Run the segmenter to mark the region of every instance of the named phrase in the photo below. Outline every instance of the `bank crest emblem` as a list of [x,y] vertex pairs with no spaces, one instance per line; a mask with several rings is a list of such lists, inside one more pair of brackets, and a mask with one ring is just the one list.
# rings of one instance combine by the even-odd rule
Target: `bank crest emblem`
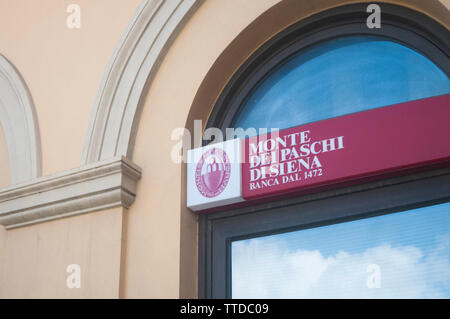
[[224,150],[217,148],[211,148],[203,154],[196,167],[195,177],[197,189],[204,197],[211,198],[215,197],[222,193],[227,186],[230,178],[231,170],[231,166],[229,158]]

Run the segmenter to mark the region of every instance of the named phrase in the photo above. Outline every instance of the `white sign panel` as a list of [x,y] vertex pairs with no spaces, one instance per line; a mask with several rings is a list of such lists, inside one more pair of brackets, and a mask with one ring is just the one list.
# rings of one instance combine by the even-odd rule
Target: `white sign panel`
[[235,139],[224,142],[210,145],[188,151],[187,178],[187,206],[191,209],[195,211],[242,202],[241,168],[242,144],[240,139]]

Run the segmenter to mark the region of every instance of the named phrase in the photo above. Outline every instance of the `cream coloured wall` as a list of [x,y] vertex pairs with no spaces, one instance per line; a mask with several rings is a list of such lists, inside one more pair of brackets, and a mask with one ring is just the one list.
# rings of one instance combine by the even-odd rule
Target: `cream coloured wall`
[[439,0],[440,2],[444,4],[447,8],[450,8],[450,0]]
[[[6,236],[7,232],[3,226],[1,224],[0,226],[0,274],[3,272],[3,268],[6,267],[6,263],[4,259],[6,247]],[[1,277],[0,275],[0,285],[1,283],[2,285]]]
[[0,188],[8,186],[10,183],[9,160],[8,155],[7,141],[6,143],[4,132],[0,124]]
[[[20,72],[29,88],[37,111],[42,143],[43,175],[79,166],[83,144],[94,100],[106,65],[123,31],[141,0],[42,0],[38,1],[20,0],[0,0],[0,52],[8,58]],[[69,29],[66,25],[66,20],[69,14],[66,10],[67,6],[73,2],[81,6],[81,29]]]
[[[118,298],[122,245],[122,228],[123,208],[116,208],[108,210],[5,231],[2,225],[0,231],[0,298]],[[81,287],[69,289],[66,284],[66,279],[71,274],[65,271],[69,264],[78,264],[81,268]]]
[[[142,167],[143,175],[138,186],[136,201],[129,210],[126,258],[127,264],[124,279],[124,298],[174,298],[190,296],[196,296],[197,271],[194,265],[197,257],[196,247],[191,238],[196,237],[196,223],[194,215],[188,211],[182,210],[182,193],[181,166],[170,161],[171,148],[174,143],[169,139],[174,128],[185,126],[190,107],[199,85],[213,63],[224,49],[251,21],[278,1],[274,0],[207,0],[198,10],[183,29],[170,49],[159,70],[146,98],[137,136],[133,161]],[[185,254],[185,259],[181,261],[180,254]],[[181,248],[182,243],[186,243],[186,247]],[[180,279],[180,271],[184,277]]]
[[[184,169],[170,161],[171,147],[175,144],[169,139],[174,128],[192,125],[185,122],[192,111],[194,98],[199,91],[203,92],[200,86],[206,75],[230,43],[264,11],[275,5],[279,1],[241,0],[224,1],[218,0],[207,0],[189,21],[177,38],[164,60],[147,94],[136,140],[133,161],[143,168],[143,176],[138,188],[136,201],[129,211],[127,232],[126,269],[123,282],[123,296],[128,298],[143,297],[189,297],[196,296],[197,288],[197,227],[196,216],[185,208]],[[271,31],[278,32],[290,22],[279,19],[288,16],[293,23],[295,17],[305,16],[330,5],[357,2],[355,1],[333,1],[321,0],[297,5],[297,12],[290,15],[285,8],[278,11],[278,19],[267,17],[258,25],[263,29],[262,23],[273,26]],[[224,64],[223,68],[229,67],[227,72],[211,75],[223,79],[223,84],[246,57],[228,51],[229,58],[234,63]],[[204,110],[197,113],[196,119],[206,119],[214,101],[212,98],[210,104],[198,106]],[[243,36],[238,43],[244,46],[253,40]],[[422,1],[397,1],[412,6]],[[253,51],[262,43],[253,42]],[[266,39],[274,34],[266,30]],[[221,89],[220,84],[215,92],[217,96]],[[295,1],[285,1],[290,3],[295,5]]]
[[[20,71],[29,89],[35,104],[42,139],[43,175],[79,166],[86,131],[94,100],[106,65],[124,29],[141,0],[79,0],[75,1],[57,0],[30,1],[26,0],[0,0],[0,50]],[[119,297],[119,287],[122,229],[122,207],[110,210],[6,231],[0,225],[0,298],[35,298],[39,297],[84,298],[100,297],[115,298]],[[72,263],[80,264],[82,273],[82,284],[80,289],[68,289],[65,282],[68,275],[65,268]],[[66,25],[67,14],[66,9],[72,2],[81,6],[81,29],[69,29]],[[7,165],[7,150],[2,132],[0,134],[0,187],[8,185],[9,181],[4,173]]]

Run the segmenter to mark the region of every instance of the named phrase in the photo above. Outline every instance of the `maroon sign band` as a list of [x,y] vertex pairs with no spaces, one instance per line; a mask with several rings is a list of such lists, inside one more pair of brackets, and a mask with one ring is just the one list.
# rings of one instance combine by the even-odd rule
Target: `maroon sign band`
[[376,109],[325,120],[280,131],[276,133],[246,139],[244,144],[245,160],[242,166],[242,191],[244,199],[249,200],[299,192],[329,185],[341,184],[351,181],[363,182],[375,176],[382,176],[415,168],[427,167],[437,163],[448,163],[450,159],[450,94]]

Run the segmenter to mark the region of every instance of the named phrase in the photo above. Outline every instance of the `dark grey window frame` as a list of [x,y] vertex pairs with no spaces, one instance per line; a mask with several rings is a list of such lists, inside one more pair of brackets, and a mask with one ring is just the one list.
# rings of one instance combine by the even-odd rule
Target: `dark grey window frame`
[[[450,168],[447,163],[440,168],[427,171],[304,196],[206,215],[199,216],[199,298],[231,298],[231,266],[230,247],[232,241],[308,228],[316,227],[387,214],[450,201]],[[207,127],[220,127],[224,132],[227,127],[231,127],[246,98],[253,88],[272,71],[298,52],[312,45],[334,38],[349,35],[373,35],[382,36],[415,49],[430,59],[450,76],[450,48],[446,40],[450,37],[449,31],[435,21],[421,13],[399,6],[380,3],[382,10],[382,29],[368,29],[365,24],[368,15],[366,11],[367,4],[348,5],[328,10],[306,19],[283,31],[270,40],[247,60],[229,82],[219,98],[209,119]]]
[[380,3],[382,14],[382,29],[369,29],[366,25],[366,20],[368,16],[366,12],[367,4],[348,5],[328,10],[320,13],[301,21],[281,32],[268,41],[251,56],[247,60],[233,76],[219,97],[208,120],[207,127],[214,127],[222,129],[225,137],[225,129],[233,126],[234,121],[249,94],[263,79],[298,53],[313,45],[339,37],[355,35],[370,36],[379,36],[399,43],[418,51],[436,64],[450,77],[450,65],[449,60],[450,52],[449,31],[437,22],[423,14],[404,7],[384,3]]
[[444,168],[398,178],[325,192],[281,201],[202,216],[199,231],[200,235],[199,258],[200,275],[199,288],[200,298],[231,298],[231,255],[230,245],[233,241],[322,226],[392,213],[450,201],[450,168]]

